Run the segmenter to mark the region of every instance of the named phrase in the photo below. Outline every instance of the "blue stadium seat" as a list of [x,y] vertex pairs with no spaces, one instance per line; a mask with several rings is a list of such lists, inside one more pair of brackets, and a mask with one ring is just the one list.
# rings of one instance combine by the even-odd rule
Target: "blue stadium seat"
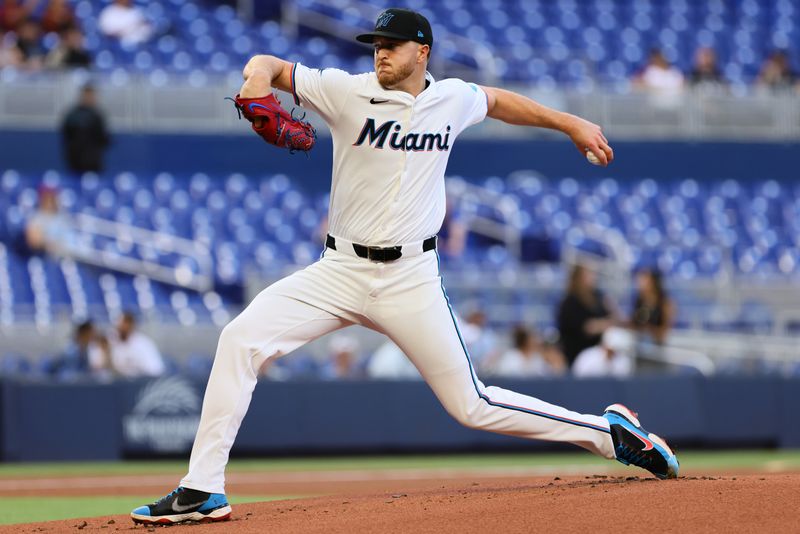
[[[225,296],[214,297],[90,266],[24,256],[13,246],[37,201],[36,186],[43,179],[61,188],[63,207],[70,211],[82,210],[113,219],[200,240],[210,246],[215,261],[214,278],[220,286],[241,284],[248,269],[275,274],[288,264],[306,264],[318,257],[322,247],[317,233],[329,201],[328,195],[308,196],[293,188],[290,178],[281,174],[259,178],[234,173],[226,176],[119,173],[105,178],[90,173],[74,179],[53,172],[32,176],[9,170],[0,175],[0,204],[4,209],[0,227],[3,243],[0,266],[7,274],[12,301],[0,311],[4,321],[51,320],[63,310],[81,316],[110,317],[123,306],[179,324],[225,324]],[[800,203],[792,186],[765,179],[745,184],[730,179],[700,183],[686,179],[658,182],[645,178],[624,183],[608,178],[579,184],[574,178],[548,179],[529,171],[504,178],[490,176],[482,179],[483,188],[492,194],[516,196],[519,213],[514,220],[522,232],[524,257],[557,260],[560,242],[603,255],[604,249],[576,228],[584,221],[620,230],[629,240],[637,265],[657,265],[669,275],[688,279],[718,275],[730,260],[739,274],[756,277],[797,275],[800,258],[796,236],[800,234]],[[471,234],[463,259],[448,266],[460,270],[513,268],[517,260],[495,240]],[[173,254],[158,254],[151,246],[130,247],[123,239],[96,237],[98,247],[176,266],[181,260]],[[479,215],[490,220],[504,221],[508,214],[494,205],[466,199],[456,209],[466,217]],[[754,327],[765,311],[751,305],[736,321]]]
[[[764,58],[775,48],[787,48],[795,58],[800,50],[800,25],[796,3],[786,0],[714,2],[641,2],[594,0],[587,2],[536,2],[528,0],[423,3],[416,0],[399,0],[394,4],[424,10],[439,34],[441,29],[487,45],[497,61],[498,71],[504,80],[549,85],[559,83],[578,88],[587,87],[587,79],[602,82],[623,91],[629,90],[628,78],[644,64],[649,49],[659,45],[669,59],[685,72],[690,70],[696,46],[715,46],[724,76],[733,84],[749,83],[754,79]],[[96,20],[105,3],[101,0],[81,0],[74,5],[99,71],[109,73],[119,66],[146,72],[152,67],[183,72],[201,65],[219,73],[238,69],[247,58],[268,43],[270,53],[324,68],[338,66],[361,72],[370,69],[370,60],[354,47],[342,47],[339,40],[304,29],[299,38],[285,33],[275,19],[249,24],[238,19],[232,6],[178,1],[152,1],[142,4],[149,19],[155,24],[154,47],[121,47],[115,40],[98,34]],[[301,0],[297,5],[335,18],[355,27],[370,27],[373,21],[365,19],[345,0],[332,4],[323,0]],[[437,52],[448,58],[460,55],[445,44]],[[388,6],[388,1],[374,1],[375,11]],[[537,57],[545,62],[531,64]]]

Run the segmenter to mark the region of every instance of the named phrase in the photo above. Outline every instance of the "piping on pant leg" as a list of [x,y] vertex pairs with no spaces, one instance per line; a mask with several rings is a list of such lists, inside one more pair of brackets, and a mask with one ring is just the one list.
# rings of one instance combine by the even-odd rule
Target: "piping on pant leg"
[[[434,263],[427,265],[420,261],[418,274],[398,267],[396,284],[391,279],[387,285],[391,292],[371,309],[369,316],[406,354],[418,369],[448,412],[461,423],[470,427],[524,438],[573,443],[606,458],[614,458],[613,446],[607,421],[600,416],[577,413],[532,397],[495,387],[485,387],[478,379]],[[424,275],[422,284],[415,278],[414,274]]]

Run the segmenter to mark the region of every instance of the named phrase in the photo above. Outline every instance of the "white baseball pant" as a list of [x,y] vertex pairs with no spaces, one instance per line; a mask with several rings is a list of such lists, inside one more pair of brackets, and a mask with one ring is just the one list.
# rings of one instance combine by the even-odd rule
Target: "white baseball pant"
[[525,438],[573,443],[605,458],[615,458],[608,422],[601,416],[579,414],[525,395],[494,387],[486,387],[476,376],[445,292],[439,272],[438,255],[431,251],[403,257],[393,262],[380,263],[357,257],[343,240],[337,239],[337,250],[328,248],[319,261],[267,287],[222,331],[203,403],[200,423],[191,454],[189,472],[181,482],[181,486],[213,493],[224,493],[224,472],[232,445],[248,408],[257,379],[257,372],[266,359],[282,356],[325,334],[350,325],[359,324],[385,334],[402,349],[419,371],[449,414],[465,426]]

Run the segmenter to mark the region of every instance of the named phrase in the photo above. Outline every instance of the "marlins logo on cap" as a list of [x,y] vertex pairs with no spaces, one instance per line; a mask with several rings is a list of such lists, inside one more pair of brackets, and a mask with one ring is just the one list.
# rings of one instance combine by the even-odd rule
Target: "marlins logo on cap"
[[376,28],[386,27],[394,16],[393,13],[387,11],[380,15],[377,20],[376,24]]
[[372,43],[375,37],[382,37],[404,41],[412,41],[432,46],[433,42],[432,31],[429,21],[421,14],[408,9],[390,8],[381,13],[378,17],[373,32],[357,35],[357,40],[364,43]]

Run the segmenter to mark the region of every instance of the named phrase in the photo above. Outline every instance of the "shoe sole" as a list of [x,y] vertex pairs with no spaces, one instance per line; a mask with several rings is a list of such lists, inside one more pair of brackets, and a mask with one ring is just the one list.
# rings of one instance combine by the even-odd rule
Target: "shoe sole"
[[194,512],[186,514],[179,514],[154,517],[131,513],[131,518],[135,524],[158,524],[163,525],[187,522],[195,522],[204,523],[225,521],[230,519],[232,511],[231,506],[225,506],[207,513]]
[[[614,404],[607,407],[604,411],[613,413],[623,418],[633,425],[637,431],[657,445],[670,456],[675,459],[676,464],[679,464],[676,456],[663,438],[655,434],[646,432],[642,427],[635,413],[624,405],[620,404]],[[674,470],[668,460],[667,464],[670,470],[666,475],[654,474],[659,478],[663,479],[676,478],[677,476],[679,467]],[[622,460],[617,460],[626,465],[630,465],[629,462]]]

